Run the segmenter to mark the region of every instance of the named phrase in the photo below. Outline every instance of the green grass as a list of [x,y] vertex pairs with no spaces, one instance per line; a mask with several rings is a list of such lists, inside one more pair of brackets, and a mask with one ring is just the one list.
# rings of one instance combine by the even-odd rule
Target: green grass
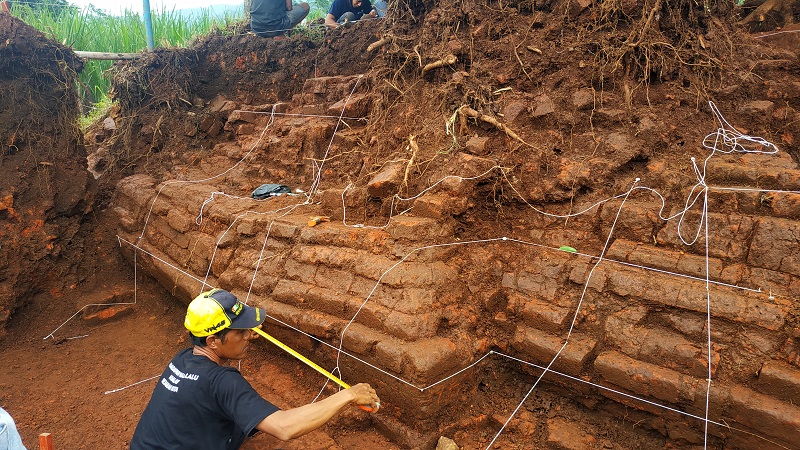
[[[143,51],[147,48],[145,27],[141,14],[126,10],[121,16],[109,15],[92,7],[81,9],[64,3],[55,8],[48,9],[41,6],[32,8],[28,3],[12,2],[12,14],[44,33],[48,37],[77,51],[132,53]],[[195,38],[216,30],[236,30],[232,25],[242,21],[245,16],[244,7],[239,14],[220,17],[209,8],[189,17],[183,16],[174,10],[153,11],[152,18],[155,46],[162,48],[179,48],[188,46]],[[90,124],[92,111],[102,110],[107,107],[110,82],[106,72],[112,65],[112,61],[89,60],[79,76],[79,89],[87,116],[81,123]],[[325,16],[331,0],[309,0],[311,8],[308,20]],[[310,34],[320,30],[309,29]]]
[[[142,51],[147,49],[145,26],[141,15],[128,10],[122,16],[111,16],[92,9],[64,8],[57,12],[32,8],[26,4],[19,4],[15,2],[12,6],[12,13],[50,38],[78,51],[133,53]],[[184,47],[196,36],[206,34],[215,29],[224,29],[244,17],[244,10],[240,15],[219,17],[212,15],[210,9],[204,9],[202,13],[186,18],[174,11],[163,10],[152,14],[155,47]],[[89,60],[79,76],[79,88],[86,110],[91,109],[93,104],[104,101],[108,93],[110,82],[105,72],[112,65],[112,61]]]

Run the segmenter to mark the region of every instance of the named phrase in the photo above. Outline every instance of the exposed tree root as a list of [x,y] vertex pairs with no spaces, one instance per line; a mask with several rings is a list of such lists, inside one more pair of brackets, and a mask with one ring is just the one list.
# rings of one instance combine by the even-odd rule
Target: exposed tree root
[[409,144],[407,149],[409,149],[412,151],[412,155],[407,164],[405,170],[403,180],[401,186],[402,190],[403,189],[407,188],[408,182],[409,173],[415,162],[419,148],[416,142],[416,135],[409,135]]
[[381,39],[375,42],[374,42],[367,47],[367,51],[370,52],[375,50],[389,43],[394,41],[394,36],[390,35],[387,35]]
[[422,69],[422,75],[431,70],[449,65],[455,64],[457,62],[457,58],[454,54],[450,54],[446,56],[446,57],[428,64]]
[[532,148],[536,148],[525,141],[511,129],[496,119],[490,116],[482,114],[468,106],[464,105],[458,109],[459,113],[462,117],[462,126],[465,117],[473,118],[491,124],[503,132],[510,137]]
[[[746,26],[753,30],[770,30],[780,26],[795,23],[795,16],[800,14],[800,0],[766,0],[753,10],[743,19],[738,24]],[[741,6],[746,7],[747,3]]]

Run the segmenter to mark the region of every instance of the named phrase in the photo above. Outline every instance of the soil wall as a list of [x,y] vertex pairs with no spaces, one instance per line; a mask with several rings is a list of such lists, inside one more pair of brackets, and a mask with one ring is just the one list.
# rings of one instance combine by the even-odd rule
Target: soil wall
[[[432,448],[440,435],[451,436],[466,448],[501,447],[606,448],[790,448],[800,439],[800,351],[798,238],[800,105],[797,50],[776,37],[736,34],[726,4],[713,2],[700,12],[695,3],[479,2],[392,1],[390,19],[275,41],[238,32],[213,34],[190,49],[157,51],[115,67],[113,125],[92,135],[93,169],[102,186],[116,186],[110,203],[125,256],[185,303],[209,287],[223,287],[269,312],[267,331],[350,382],[368,381],[376,385],[385,403],[381,412],[370,419],[403,448]],[[78,196],[72,201],[44,200],[41,222],[80,210]],[[263,183],[285,183],[293,193],[258,201],[249,195]],[[57,167],[26,159],[28,170]],[[25,281],[21,270],[6,278]]]
[[66,272],[74,272],[74,268],[64,268],[54,274],[54,263],[65,254],[73,256],[83,248],[74,238],[84,215],[89,211],[93,202],[93,182],[86,168],[86,155],[77,121],[80,113],[79,102],[75,88],[76,74],[84,65],[71,50],[47,39],[40,33],[9,14],[0,14],[0,169],[4,175],[0,179],[0,317],[0,334],[13,310],[34,294],[52,288],[57,296]]

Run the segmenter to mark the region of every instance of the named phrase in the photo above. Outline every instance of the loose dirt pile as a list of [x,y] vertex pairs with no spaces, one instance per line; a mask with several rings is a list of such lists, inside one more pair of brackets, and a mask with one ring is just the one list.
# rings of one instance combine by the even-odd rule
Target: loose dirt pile
[[[117,227],[135,236],[145,223],[119,214],[130,209],[117,185],[126,176],[151,177],[152,187],[166,181],[204,179],[229,169],[252,148],[257,153],[215,184],[225,194],[245,197],[263,181],[309,188],[325,162],[320,191],[342,193],[322,198],[319,212],[343,220],[342,202],[352,222],[378,226],[408,208],[436,224],[419,242],[461,242],[514,235],[555,247],[566,243],[595,256],[606,248],[603,227],[613,222],[613,208],[592,218],[544,219],[533,209],[568,215],[629,190],[637,177],[659,193],[676,213],[699,178],[689,158],[701,163],[710,152],[702,147],[704,137],[721,125],[707,103],[713,100],[727,121],[740,132],[763,137],[781,148],[779,164],[745,177],[740,164],[712,181],[719,184],[794,190],[800,132],[800,65],[796,33],[754,37],[733,28],[734,14],[726,4],[639,2],[481,2],[469,2],[392,1],[390,18],[315,36],[296,35],[284,40],[262,39],[235,29],[209,36],[188,50],[160,50],[115,68],[113,127],[97,127],[85,138],[101,193],[93,203],[86,170],[79,169],[85,155],[71,123],[77,111],[48,111],[52,107],[77,108],[65,75],[39,98],[40,84],[14,71],[22,62],[49,67],[29,73],[56,73],[80,65],[69,52],[36,36],[45,57],[19,43],[0,46],[2,167],[22,167],[27,175],[0,187],[14,202],[2,210],[5,287],[14,289],[0,309],[14,312],[3,345],[2,405],[16,416],[27,444],[40,432],[54,432],[64,448],[124,447],[153,386],[148,382],[113,394],[103,393],[157,375],[173,352],[186,345],[181,327],[183,304],[140,275],[134,295],[133,274],[117,247]],[[694,426],[670,426],[687,419],[649,414],[623,399],[609,401],[588,388],[545,378],[501,436],[496,448],[691,448],[702,444]],[[524,268],[528,252],[499,248],[452,254],[451,267],[470,267],[468,261],[485,261],[488,270],[460,274],[473,279],[462,301],[444,312],[436,334],[476,346],[472,357],[488,350],[524,353],[525,339],[516,338],[506,274],[495,266]],[[486,448],[540,373],[511,361],[495,361],[485,370],[476,370],[463,390],[451,392],[458,405],[418,421],[423,432],[452,437],[462,448]],[[721,279],[751,280],[750,264],[776,267],[758,274],[771,283],[790,314],[770,335],[746,329],[747,349],[720,364],[720,381],[755,386],[752,373],[764,359],[787,366],[789,393],[800,350],[797,316],[798,272],[790,255],[768,262],[744,255],[736,240],[718,254]],[[387,407],[384,420],[353,411],[303,440],[284,445],[260,436],[247,448],[401,448],[428,438],[413,435],[400,404]],[[682,330],[686,335],[703,336],[703,322],[657,302],[641,305],[650,313],[609,311],[612,301],[626,302],[622,281],[607,287],[607,304],[589,305],[578,323],[606,345],[620,345],[641,325]],[[241,368],[276,405],[291,406],[312,400],[320,383],[308,370],[264,345]],[[619,236],[639,236],[636,246],[658,245],[685,267],[695,264],[663,237],[665,224],[644,212],[640,221],[620,221]],[[745,196],[715,203],[754,217],[766,214],[794,220],[793,198],[761,193],[752,207]],[[118,321],[73,320],[57,330],[54,340],[41,341],[87,303],[132,302],[114,309]],[[711,435],[710,447],[782,448],[725,432]],[[274,113],[346,116],[344,123],[279,115],[265,140],[261,134]],[[206,217],[215,239],[223,229],[223,209],[211,203]],[[159,283],[185,302],[187,286],[161,273]],[[587,352],[585,365],[611,367],[618,359]],[[422,202],[396,201],[415,197],[442,179],[445,188]],[[318,344],[287,334],[292,344],[324,358]],[[45,129],[42,148],[18,151]],[[25,28],[0,13],[0,30]],[[203,276],[193,254],[180,267]],[[461,185],[446,177],[467,172],[477,179]],[[799,244],[775,231],[776,248]],[[677,356],[668,352],[655,365],[670,368]],[[781,432],[753,425],[748,430],[784,438]],[[725,317],[718,329],[735,330],[738,322]],[[545,317],[550,310],[523,310],[528,316]],[[471,287],[504,286],[490,295]],[[169,220],[192,227],[176,210]],[[19,63],[6,65],[5,52],[13,52]],[[730,306],[732,318],[752,313]],[[187,187],[170,201],[195,194]],[[541,227],[561,233],[533,235]],[[594,368],[577,375],[594,380]],[[85,243],[57,253],[68,242]],[[154,241],[153,246],[165,252],[169,244]],[[568,276],[572,282],[585,278],[576,271]],[[736,409],[714,413],[737,417]],[[413,246],[392,250],[400,257]],[[30,232],[39,219],[44,231]],[[44,284],[39,274],[55,275]],[[679,396],[680,409],[691,404]]]

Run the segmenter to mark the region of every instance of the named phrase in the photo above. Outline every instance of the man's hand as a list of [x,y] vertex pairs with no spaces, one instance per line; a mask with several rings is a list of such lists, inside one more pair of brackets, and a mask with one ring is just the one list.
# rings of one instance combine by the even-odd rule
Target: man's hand
[[374,7],[367,16],[371,18],[376,18],[377,16],[377,11]]
[[375,391],[368,383],[360,383],[347,390],[350,391],[353,397],[352,401],[358,405],[363,406],[368,406],[373,408],[373,412],[377,412],[380,406],[380,400]]
[[339,25],[336,21],[336,19],[331,13],[327,14],[325,20],[325,24],[328,28],[332,30],[337,28],[340,26]]
[[282,440],[288,440],[305,434],[321,426],[344,407],[352,403],[373,408],[372,412],[376,412],[380,405],[378,396],[369,384],[361,383],[346,389],[342,390],[322,400],[292,409],[276,411],[265,418],[257,426],[258,430],[272,435]]

